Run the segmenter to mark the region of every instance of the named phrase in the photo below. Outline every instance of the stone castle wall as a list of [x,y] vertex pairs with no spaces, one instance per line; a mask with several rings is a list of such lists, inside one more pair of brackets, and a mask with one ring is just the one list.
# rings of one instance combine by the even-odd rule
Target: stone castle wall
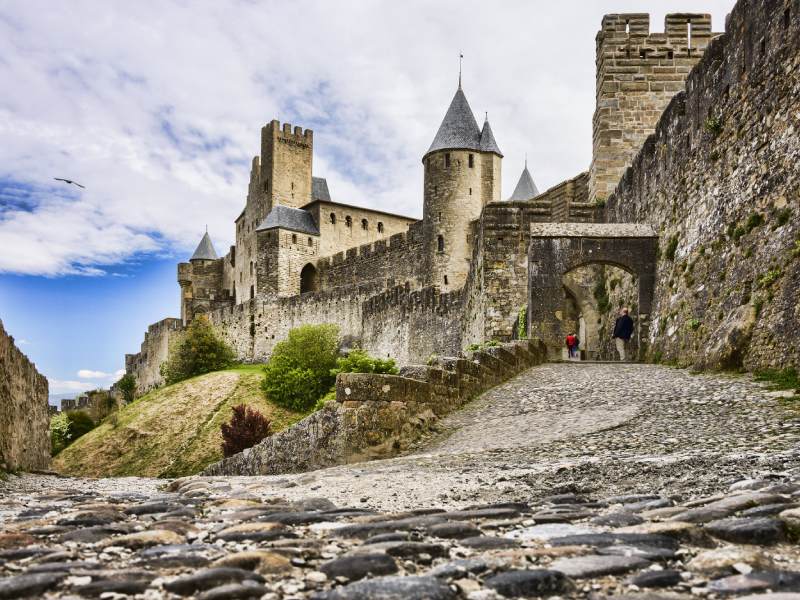
[[593,158],[590,169],[589,199],[603,201],[610,195],[624,171],[654,128],[661,114],[674,94],[684,88],[684,80],[691,69],[701,58],[712,36],[710,14],[667,14],[664,33],[649,33],[649,14],[612,14],[604,16],[601,31],[597,34],[596,83],[596,108],[593,120]]
[[800,2],[739,0],[728,19],[725,36],[715,39],[686,81],[686,92],[676,95],[659,121],[653,136],[649,137],[609,200],[606,214],[611,222],[648,222],[661,233],[655,301],[650,330],[651,357],[686,364],[720,368],[784,366],[800,364],[800,168]]
[[182,330],[182,320],[173,318],[167,318],[149,326],[141,345],[140,352],[135,354],[126,354],[125,359],[126,373],[133,375],[137,383],[137,394],[140,395],[163,384],[163,379],[160,373],[160,365],[167,360],[170,341]]
[[8,335],[0,320],[0,470],[34,470],[47,468],[50,458],[48,383],[46,378],[37,371],[35,366],[16,346],[12,337]]

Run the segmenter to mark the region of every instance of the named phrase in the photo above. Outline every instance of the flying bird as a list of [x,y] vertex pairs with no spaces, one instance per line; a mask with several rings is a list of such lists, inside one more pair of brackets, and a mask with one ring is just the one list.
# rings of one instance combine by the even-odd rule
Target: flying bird
[[65,182],[65,183],[75,185],[81,188],[85,189],[85,186],[71,180],[62,178],[54,178],[54,180]]

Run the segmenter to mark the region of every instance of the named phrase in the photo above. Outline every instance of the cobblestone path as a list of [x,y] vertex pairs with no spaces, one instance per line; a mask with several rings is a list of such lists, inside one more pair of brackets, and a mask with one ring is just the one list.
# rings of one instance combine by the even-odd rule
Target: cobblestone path
[[270,477],[190,478],[169,482],[137,478],[86,480],[40,475],[12,476],[0,485],[0,598],[236,598],[345,600],[444,599],[497,600],[502,598],[552,596],[592,598],[623,596],[639,598],[741,597],[780,592],[773,600],[800,600],[800,432],[797,406],[743,377],[699,375],[659,366],[570,364],[536,366],[450,416],[408,456],[302,474]]

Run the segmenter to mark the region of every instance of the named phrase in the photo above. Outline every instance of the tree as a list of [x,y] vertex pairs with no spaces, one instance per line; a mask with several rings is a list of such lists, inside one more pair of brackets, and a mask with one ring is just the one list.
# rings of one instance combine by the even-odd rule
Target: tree
[[276,344],[271,357],[265,368],[266,377],[263,386],[269,398],[273,401],[290,409],[304,411],[311,409],[320,397],[328,391],[336,380],[332,371],[337,365],[339,350],[339,331],[337,325],[327,325],[304,325],[290,331],[287,339]]
[[194,319],[183,334],[178,337],[170,349],[168,360],[161,365],[160,371],[168,385],[199,375],[229,367],[234,362],[235,356],[233,351],[224,341],[219,338],[206,317],[201,315]]
[[132,374],[126,373],[116,384],[123,396],[124,401],[126,404],[130,403],[134,400],[137,384],[135,377]]
[[270,423],[261,413],[243,404],[233,407],[233,414],[230,422],[221,426],[223,440],[222,449],[225,457],[229,457],[255,445],[271,434]]

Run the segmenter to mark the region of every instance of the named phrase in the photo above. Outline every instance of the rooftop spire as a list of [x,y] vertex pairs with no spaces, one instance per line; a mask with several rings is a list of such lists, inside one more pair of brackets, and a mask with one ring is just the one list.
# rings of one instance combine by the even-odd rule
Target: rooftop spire
[[214,248],[208,232],[206,231],[201,240],[190,260],[217,260],[218,256]]
[[462,70],[463,52],[460,52],[459,57],[459,72],[458,85],[458,89],[461,90],[462,86]]
[[480,142],[481,133],[472,111],[460,85],[453,98],[445,116],[429,149],[426,154],[437,150],[454,149],[470,149],[477,150]]
[[509,201],[524,201],[529,200],[540,194],[528,169],[527,162],[527,155],[526,153],[525,166],[512,195],[509,199]]

